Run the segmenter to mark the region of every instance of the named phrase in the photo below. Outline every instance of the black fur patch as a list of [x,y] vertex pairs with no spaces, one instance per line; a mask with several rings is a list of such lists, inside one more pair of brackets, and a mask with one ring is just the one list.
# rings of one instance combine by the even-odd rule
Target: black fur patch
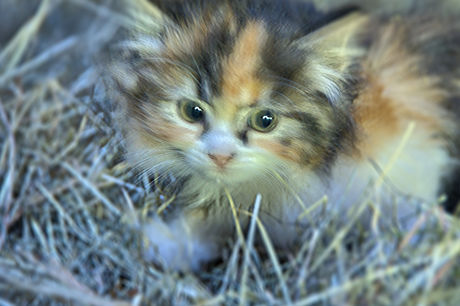
[[300,122],[305,128],[305,132],[309,134],[313,134],[319,136],[317,137],[322,137],[322,131],[317,119],[315,117],[308,113],[304,112],[290,112],[288,113],[283,113],[282,115],[296,120]]
[[353,11],[359,10],[359,6],[351,5],[341,7],[329,12],[323,12],[316,9],[313,3],[305,1],[293,0],[148,0],[165,13],[173,20],[179,23],[186,23],[193,18],[203,10],[214,10],[220,5],[225,4],[231,7],[242,21],[255,19],[264,21],[275,30],[280,31],[284,36],[293,39],[303,36]]

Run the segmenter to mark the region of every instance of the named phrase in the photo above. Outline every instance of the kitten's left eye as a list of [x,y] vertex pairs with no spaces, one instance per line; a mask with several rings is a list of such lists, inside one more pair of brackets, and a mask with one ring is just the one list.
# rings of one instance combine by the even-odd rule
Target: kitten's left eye
[[183,100],[179,102],[179,111],[182,118],[191,123],[202,121],[204,118],[204,111],[202,107],[197,102],[190,100]]
[[248,123],[250,127],[260,132],[264,132],[264,133],[272,131],[276,126],[277,124],[277,117],[272,111],[268,110],[259,110],[255,112],[249,117]]

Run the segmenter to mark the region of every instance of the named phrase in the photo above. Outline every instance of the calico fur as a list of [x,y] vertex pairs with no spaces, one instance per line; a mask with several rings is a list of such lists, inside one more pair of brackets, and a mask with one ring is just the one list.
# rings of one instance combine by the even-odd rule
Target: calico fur
[[[458,200],[458,180],[460,69],[460,20],[421,11],[414,15],[384,16],[360,11],[353,6],[331,11],[319,11],[313,4],[299,1],[264,0],[242,1],[157,1],[151,1],[163,12],[160,31],[132,31],[131,38],[121,45],[125,56],[111,66],[111,74],[116,84],[116,100],[124,106],[124,126],[129,160],[146,173],[172,173],[183,185],[173,205],[178,209],[166,220],[158,218],[146,224],[144,231],[150,242],[145,252],[148,258],[178,269],[199,268],[200,264],[218,256],[220,247],[234,232],[234,221],[229,203],[231,197],[241,211],[250,211],[257,193],[262,195],[261,219],[275,244],[280,248],[296,245],[298,225],[307,226],[307,218],[298,218],[312,205],[327,196],[330,207],[346,216],[352,205],[364,200],[369,185],[375,194],[377,209],[388,212],[396,210],[396,216],[414,214],[418,207],[402,204],[394,207],[390,197],[396,193],[414,196],[429,205],[437,205],[439,195],[447,194],[447,206],[452,210]],[[269,132],[259,132],[249,125],[248,120],[256,110],[267,110],[276,115],[276,126]],[[196,102],[204,114],[203,120],[191,123],[183,118],[178,110],[183,100]],[[215,163],[216,155],[229,161],[223,169]],[[244,228],[249,220],[245,214],[239,214],[239,221]],[[310,217],[320,217],[315,210]]]

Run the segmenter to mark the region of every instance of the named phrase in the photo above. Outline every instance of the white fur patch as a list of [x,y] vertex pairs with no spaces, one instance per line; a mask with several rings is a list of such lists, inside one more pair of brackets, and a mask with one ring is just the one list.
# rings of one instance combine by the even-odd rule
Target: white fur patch
[[201,264],[218,256],[218,246],[213,240],[205,237],[200,237],[199,232],[185,217],[180,217],[168,224],[157,218],[145,225],[143,231],[147,239],[145,247],[144,256],[147,260],[156,262],[161,264],[168,268],[176,270],[198,270]]

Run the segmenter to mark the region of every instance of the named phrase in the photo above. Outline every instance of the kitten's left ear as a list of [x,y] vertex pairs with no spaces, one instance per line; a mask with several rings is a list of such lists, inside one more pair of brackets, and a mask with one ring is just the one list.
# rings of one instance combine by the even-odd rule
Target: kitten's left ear
[[358,42],[361,30],[365,28],[368,18],[365,14],[359,13],[352,13],[332,22],[301,38],[296,41],[298,47],[305,51],[308,54],[305,75],[309,84],[325,95],[331,103],[336,104],[341,100],[343,89],[347,82],[346,79],[347,75],[346,71],[356,60],[356,58],[364,54],[364,49],[360,47]]
[[361,31],[365,29],[369,18],[366,14],[359,12],[353,12],[342,17],[323,26],[309,34],[299,39],[296,43],[302,48],[312,50],[317,54],[328,60],[329,64],[333,65],[335,69],[342,70],[348,66],[350,60],[359,53],[359,48],[357,46],[357,41],[359,40]]

